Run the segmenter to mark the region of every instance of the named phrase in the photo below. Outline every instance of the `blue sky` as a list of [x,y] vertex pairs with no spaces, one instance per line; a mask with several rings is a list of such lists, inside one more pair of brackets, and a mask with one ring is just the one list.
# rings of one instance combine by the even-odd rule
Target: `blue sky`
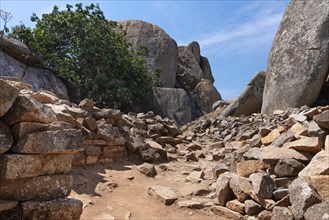
[[285,9],[290,0],[244,0],[236,1],[232,0],[210,1],[205,0],[183,1],[107,1],[103,0],[87,1],[58,1],[0,0],[0,8],[5,11],[10,12],[13,16],[12,20],[8,23],[9,28],[21,22],[28,26],[35,25],[29,20],[33,12],[40,16],[44,13],[49,13],[54,5],[60,6],[60,9],[64,9],[67,3],[72,4],[81,2],[85,5],[98,2],[107,19],[112,20],[122,20],[135,19],[144,20],[157,25],[164,29],[179,45],[185,45],[192,41],[199,41],[202,55],[208,57],[210,62],[215,80],[215,85],[224,99],[229,99],[238,96],[256,72],[260,70],[266,70],[267,61],[272,42],[278,28]]

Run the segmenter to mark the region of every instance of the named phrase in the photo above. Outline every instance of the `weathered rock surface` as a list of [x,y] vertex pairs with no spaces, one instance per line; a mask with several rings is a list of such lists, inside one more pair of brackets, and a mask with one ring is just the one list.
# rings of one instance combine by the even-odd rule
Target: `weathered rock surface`
[[306,161],[310,160],[310,156],[306,154],[302,154],[294,150],[290,149],[286,149],[274,147],[268,147],[259,149],[257,148],[253,148],[248,151],[244,154],[244,157],[251,159],[255,159],[271,161],[278,161],[282,159],[295,159],[299,161]]
[[282,159],[284,160],[280,160],[276,165],[274,169],[274,171],[277,177],[282,177],[297,176],[299,172],[305,168],[305,165],[302,163],[296,160],[292,159]]
[[158,87],[154,88],[152,102],[151,106],[152,106],[154,112],[164,117],[168,117],[174,120],[177,124],[182,125],[187,123],[192,120],[192,111],[191,102],[187,94],[183,89],[179,89],[163,88]]
[[316,204],[307,209],[304,216],[305,216],[305,220],[313,220],[315,219],[324,220],[329,218],[329,202],[321,202],[323,203]]
[[198,42],[194,41],[190,43],[187,46],[190,50],[194,57],[197,63],[200,64],[201,57],[200,50],[200,46]]
[[229,174],[225,173],[218,177],[216,184],[216,196],[219,204],[223,206],[225,206],[226,203],[234,198],[234,195],[229,185],[230,183],[231,176]]
[[73,129],[63,129],[65,130],[49,131],[45,131],[28,134],[25,138],[21,139],[16,145],[12,147],[12,151],[16,153],[29,154],[60,154],[58,153],[65,154],[76,153],[84,149],[82,145],[82,134],[81,130]]
[[59,199],[45,202],[31,201],[22,203],[22,215],[23,219],[30,220],[38,219],[43,220],[56,220],[60,219],[67,220],[79,220],[82,213],[82,207],[83,205],[81,201],[74,199]]
[[294,220],[294,217],[291,210],[290,209],[286,207],[281,207],[277,206],[275,207],[274,208],[272,214],[271,220],[284,220],[282,219],[289,220]]
[[310,179],[309,182],[310,186],[315,189],[315,190],[320,196],[324,201],[329,201],[329,185],[328,183],[329,179],[329,175],[320,175],[318,176],[312,176],[308,178]]
[[18,96],[19,92],[19,90],[13,86],[9,85],[7,82],[1,79],[0,80],[0,117],[4,115],[12,106],[15,100]]
[[142,163],[144,164],[140,165],[137,167],[139,171],[147,176],[152,177],[156,176],[157,174],[156,170],[154,166],[154,165],[147,163]]
[[3,211],[13,209],[17,207],[18,203],[17,201],[12,201],[0,200],[0,214]]
[[212,83],[214,83],[215,80],[214,79],[209,61],[207,57],[201,56],[200,59],[200,66],[203,71],[204,77],[204,78],[208,80]]
[[329,158],[329,152],[325,151],[322,151],[318,153],[312,159],[310,163],[297,175],[300,177],[306,179],[311,176],[324,175],[329,175],[329,162],[328,164]]
[[53,122],[57,120],[55,115],[51,108],[38,102],[33,99],[28,95],[24,94],[20,94],[16,99],[14,103],[12,108],[10,108],[8,112],[3,116],[3,122],[4,122],[9,125],[13,125],[19,122],[30,122],[49,123]]
[[195,59],[192,53],[188,47],[186,46],[180,46],[178,47],[178,51],[179,57],[178,55],[179,61],[177,75],[177,79],[184,83],[190,90],[193,90],[201,80],[203,78],[203,72],[199,64]]
[[72,176],[65,174],[58,175],[53,175],[39,176],[37,177],[12,180],[0,180],[0,198],[8,200],[25,201],[34,200],[45,201],[54,199],[59,198],[63,198],[68,196],[71,190],[72,186]]
[[0,120],[0,155],[5,152],[9,150],[12,147],[13,143],[13,138],[10,130],[8,126],[2,122]]
[[329,129],[329,110],[327,110],[323,112],[314,116],[314,120],[319,126],[324,128]]
[[149,66],[149,68],[154,70],[159,69],[160,73],[160,77],[159,81],[161,87],[173,88],[174,87],[178,63],[178,51],[176,42],[167,34],[164,30],[157,26],[140,20],[130,20],[126,21],[118,21],[118,26],[121,26],[123,31],[126,33],[125,37],[127,41],[131,43],[134,50],[137,51],[141,49],[141,47],[146,46],[148,53],[145,57],[145,59]]
[[328,73],[329,57],[329,35],[328,31],[329,17],[329,2],[325,1],[303,1],[293,0],[289,5],[284,15],[272,46],[268,62],[267,74],[265,84],[262,111],[262,113],[271,114],[277,109],[285,109],[289,107],[300,107],[304,105],[311,105],[317,100]]
[[290,201],[292,205],[292,210],[294,217],[298,220],[303,218],[304,213],[307,209],[313,205],[321,202],[322,201],[318,194],[310,187],[308,183],[303,180],[299,178],[297,178],[297,179],[293,181],[289,187]]
[[274,188],[274,181],[269,175],[261,173],[255,173],[251,175],[249,177],[252,183],[253,188],[254,190],[257,194],[258,195],[264,198],[271,198]]
[[31,84],[34,92],[45,90],[49,91],[57,95],[58,98],[64,99],[68,100],[69,98],[68,92],[66,86],[61,79],[52,72],[42,69],[33,67],[29,67],[25,70],[24,75],[21,79],[22,82],[29,84]]
[[9,154],[0,155],[0,180],[9,179],[19,179],[38,176],[65,173],[69,172],[71,169],[72,159],[72,155],[31,155]]
[[232,116],[238,116],[243,115],[247,116],[252,114],[253,113],[260,112],[263,100],[263,93],[265,81],[265,72],[258,72],[248,84],[247,86],[237,99],[225,109],[222,113],[223,117]]
[[213,206],[211,209],[212,212],[217,215],[221,217],[223,217],[229,219],[236,220],[240,220],[242,217],[243,216],[239,213],[235,211],[233,211],[225,207],[221,206]]
[[221,96],[217,90],[208,79],[202,79],[196,86],[193,91],[194,97],[194,99],[198,104],[203,114],[205,114],[211,112],[212,108],[212,105],[217,101],[222,99]]
[[166,205],[170,205],[174,203],[178,198],[177,194],[169,187],[159,186],[150,186],[148,190],[149,195],[153,196],[154,197],[159,200]]

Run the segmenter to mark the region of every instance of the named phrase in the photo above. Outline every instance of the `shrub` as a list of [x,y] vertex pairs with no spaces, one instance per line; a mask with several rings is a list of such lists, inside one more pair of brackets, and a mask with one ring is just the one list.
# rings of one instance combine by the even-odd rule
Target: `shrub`
[[34,51],[40,54],[43,58],[47,67],[69,80],[79,88],[83,97],[92,98],[101,107],[110,107],[117,106],[124,110],[133,107],[136,111],[136,107],[140,103],[156,82],[156,74],[148,70],[146,62],[140,57],[141,53],[135,53],[129,49],[129,44],[125,41],[123,33],[115,32],[116,22],[106,20],[99,6],[92,4],[83,8],[82,4],[76,4],[75,8],[71,5],[66,5],[66,10],[61,10],[55,5],[51,13],[45,14],[40,18],[33,14],[30,19],[37,24],[34,29],[25,27],[23,24],[14,27],[9,35],[19,39]]

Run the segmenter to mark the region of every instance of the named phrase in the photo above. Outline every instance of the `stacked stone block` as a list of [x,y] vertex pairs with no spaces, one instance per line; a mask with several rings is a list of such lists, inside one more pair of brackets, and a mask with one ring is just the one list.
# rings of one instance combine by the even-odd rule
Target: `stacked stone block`
[[[65,123],[58,121],[56,116],[50,108],[32,98],[32,91],[24,89],[24,84],[10,81],[0,80],[0,107],[1,111],[0,120],[0,155],[0,219],[79,219],[82,211],[82,202],[78,200],[65,198],[70,194],[72,186],[72,178],[70,173],[73,155],[83,149],[83,137],[80,129],[75,129],[71,126]],[[15,87],[14,85],[22,85]]]

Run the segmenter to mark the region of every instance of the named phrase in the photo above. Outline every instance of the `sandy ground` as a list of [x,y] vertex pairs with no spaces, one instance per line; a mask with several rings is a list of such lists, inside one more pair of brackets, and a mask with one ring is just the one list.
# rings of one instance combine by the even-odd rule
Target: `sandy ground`
[[80,199],[84,205],[83,211],[81,219],[109,220],[112,219],[196,219],[204,220],[211,219],[223,219],[211,213],[208,209],[193,210],[195,209],[182,209],[175,205],[167,206],[148,194],[148,187],[154,185],[168,186],[176,189],[185,185],[185,175],[181,172],[184,168],[187,172],[192,170],[194,166],[191,166],[177,162],[165,163],[166,171],[162,170],[157,166],[158,175],[154,178],[148,177],[138,171],[136,165],[141,164],[137,161],[133,162],[125,161],[120,161],[111,165],[95,165],[83,168],[75,168],[72,172],[74,179],[74,187],[70,197]]

